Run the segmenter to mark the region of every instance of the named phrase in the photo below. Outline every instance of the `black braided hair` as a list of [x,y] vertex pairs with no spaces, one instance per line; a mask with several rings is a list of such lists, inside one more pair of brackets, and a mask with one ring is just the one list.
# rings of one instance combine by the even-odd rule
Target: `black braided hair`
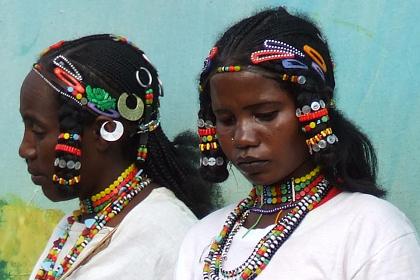
[[[291,92],[295,100],[296,109],[316,101],[325,101],[329,116],[329,121],[320,124],[309,132],[305,132],[305,137],[309,139],[324,129],[330,127],[340,141],[313,154],[313,160],[316,164],[321,166],[326,177],[331,183],[346,191],[367,193],[377,196],[384,196],[385,192],[376,184],[377,166],[377,160],[373,146],[367,136],[348,120],[334,107],[333,98],[335,85],[334,74],[334,66],[327,43],[319,29],[310,19],[302,15],[297,16],[289,14],[283,6],[262,11],[231,26],[216,42],[217,54],[206,59],[203,69],[200,75],[200,109],[198,115],[199,119],[215,123],[215,117],[211,108],[210,85],[209,80],[221,67],[234,65],[241,66],[242,70],[252,71],[277,81],[282,89]],[[298,49],[303,51],[305,45],[310,45],[321,55],[325,62],[325,73],[320,73],[310,66],[313,60],[306,60],[304,65],[309,65],[306,70],[286,69],[277,59],[254,64],[251,60],[251,54],[262,49],[266,40],[274,40],[284,42]],[[225,166],[201,166],[200,171],[203,177],[212,182],[222,182],[229,176]],[[291,82],[290,76],[304,75],[303,83]],[[211,151],[213,157],[225,157],[221,149]],[[303,128],[308,123],[301,123]],[[207,151],[204,151],[202,156],[206,156]]]
[[[150,112],[150,119],[154,120],[158,119],[159,97],[162,90],[157,71],[145,56],[143,52],[124,38],[108,34],[102,34],[84,37],[71,41],[62,41],[52,46],[42,55],[34,68],[51,83],[65,92],[65,85],[61,84],[53,73],[55,66],[52,61],[60,54],[70,61],[83,77],[83,84],[104,90],[117,100],[122,93],[135,94],[145,102],[146,89],[140,86],[135,77],[136,71],[143,67],[147,68],[151,74],[152,78],[153,101]],[[192,162],[192,158],[198,161],[198,153],[187,154],[183,152],[185,146],[192,146],[197,140],[191,136],[183,136],[186,143],[177,146],[169,140],[159,126],[154,130],[147,133],[147,142],[148,156],[144,162],[137,158],[137,149],[144,133],[140,134],[136,132],[139,125],[144,123],[144,117],[137,121],[123,121],[130,123],[133,131],[125,133],[121,140],[124,154],[129,160],[135,161],[137,166],[144,169],[145,173],[158,184],[172,190],[178,198],[184,202],[194,213],[198,217],[203,217],[213,209],[212,194],[218,190],[212,184],[202,180]],[[57,93],[60,101],[59,115],[60,133],[79,134],[83,140],[82,130],[84,126],[93,122],[97,114],[67,97]],[[64,168],[56,165],[55,170],[57,176],[66,180],[79,175],[80,170]],[[57,151],[57,163],[61,160],[67,161],[71,159],[80,162],[80,157]],[[76,195],[78,185],[68,186],[56,183],[57,187],[70,194]],[[66,144],[80,149],[82,143],[66,140]],[[135,100],[127,98],[127,106],[131,108],[135,106]],[[148,80],[147,73],[139,72],[141,80]]]

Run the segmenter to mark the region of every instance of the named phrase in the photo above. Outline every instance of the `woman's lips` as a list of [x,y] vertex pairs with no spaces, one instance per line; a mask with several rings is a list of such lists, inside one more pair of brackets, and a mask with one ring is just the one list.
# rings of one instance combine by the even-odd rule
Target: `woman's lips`
[[264,171],[268,162],[267,160],[260,160],[254,159],[256,160],[250,160],[240,161],[237,163],[237,167],[244,172],[248,174],[260,173],[260,172]]
[[31,180],[32,180],[34,184],[39,185],[41,185],[43,181],[45,178],[46,177],[36,172],[30,168],[28,168],[28,171],[31,176]]
[[40,175],[31,175],[31,180],[32,180],[34,184],[39,185],[41,185],[44,178],[44,176]]

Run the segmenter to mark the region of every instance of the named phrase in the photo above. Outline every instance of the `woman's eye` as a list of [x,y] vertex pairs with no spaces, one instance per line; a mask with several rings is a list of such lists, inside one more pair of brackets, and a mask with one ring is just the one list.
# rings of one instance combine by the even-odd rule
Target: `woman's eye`
[[254,114],[254,118],[259,121],[263,121],[265,122],[273,120],[277,115],[278,113],[278,111],[271,111],[273,112],[261,113],[256,113]]
[[216,117],[217,124],[225,126],[229,126],[234,124],[234,118],[232,117]]
[[36,125],[33,125],[31,130],[32,130],[33,133],[38,137],[43,137],[45,135],[45,131],[40,127]]

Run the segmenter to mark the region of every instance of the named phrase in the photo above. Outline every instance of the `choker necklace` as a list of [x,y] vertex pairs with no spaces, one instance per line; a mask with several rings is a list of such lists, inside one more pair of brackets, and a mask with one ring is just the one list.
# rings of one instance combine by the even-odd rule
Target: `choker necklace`
[[292,178],[281,184],[277,184],[266,186],[262,186],[260,185],[256,186],[257,195],[261,197],[257,200],[257,204],[263,205],[268,204],[274,204],[291,203],[299,200],[306,195],[311,192],[312,187],[311,186],[315,179],[320,173],[320,167],[318,166],[304,176],[297,178]]
[[[68,217],[66,228],[59,238],[53,242],[53,245],[43,262],[41,263],[41,267],[36,274],[35,279],[40,280],[53,280],[60,279],[62,275],[66,273],[76,261],[83,250],[100,230],[114,217],[121,212],[128,203],[141,191],[148,185],[150,184],[151,180],[145,176],[141,176],[142,170],[138,171],[132,164],[133,168],[134,176],[127,182],[123,185],[118,184],[119,190],[117,196],[113,196],[103,208],[97,213],[93,219],[86,220],[85,222],[86,227],[82,232],[74,245],[69,252],[60,263],[56,267],[57,258],[67,240],[71,228],[75,221],[79,220],[80,216],[80,210],[73,213],[73,216]],[[120,177],[131,167],[130,166]],[[90,220],[89,224],[86,223],[89,220]]]
[[112,201],[119,195],[126,184],[135,176],[138,171],[134,163],[133,163],[110,185],[102,191],[88,198],[80,200],[80,204],[79,202],[81,214],[87,215],[97,213],[102,210]]
[[258,276],[267,265],[275,253],[293,232],[309,211],[316,207],[326,195],[330,189],[328,181],[320,174],[316,179],[316,190],[313,194],[309,193],[296,202],[296,206],[277,222],[271,230],[258,242],[250,256],[240,266],[230,270],[225,270],[223,267],[224,261],[227,257],[233,238],[245,221],[250,208],[254,206],[259,196],[255,187],[251,191],[248,197],[240,202],[236,208],[230,213],[225,223],[221,232],[216,236],[204,261],[203,276],[204,280],[219,280],[223,279],[250,280]]

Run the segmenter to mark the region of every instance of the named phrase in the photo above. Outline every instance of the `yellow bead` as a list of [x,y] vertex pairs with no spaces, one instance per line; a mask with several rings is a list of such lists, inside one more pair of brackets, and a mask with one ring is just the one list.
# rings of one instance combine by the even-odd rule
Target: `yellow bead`
[[68,133],[64,133],[63,138],[67,140],[68,139],[70,138],[70,134]]
[[82,99],[83,95],[82,97],[82,94],[78,93],[76,96],[77,101],[78,100]]
[[309,128],[313,128],[311,129],[315,128],[316,125],[315,122],[310,122],[309,126],[311,127]]
[[76,244],[76,245],[80,245],[82,243],[84,243],[82,242],[86,239],[82,236],[80,236],[77,241]]

